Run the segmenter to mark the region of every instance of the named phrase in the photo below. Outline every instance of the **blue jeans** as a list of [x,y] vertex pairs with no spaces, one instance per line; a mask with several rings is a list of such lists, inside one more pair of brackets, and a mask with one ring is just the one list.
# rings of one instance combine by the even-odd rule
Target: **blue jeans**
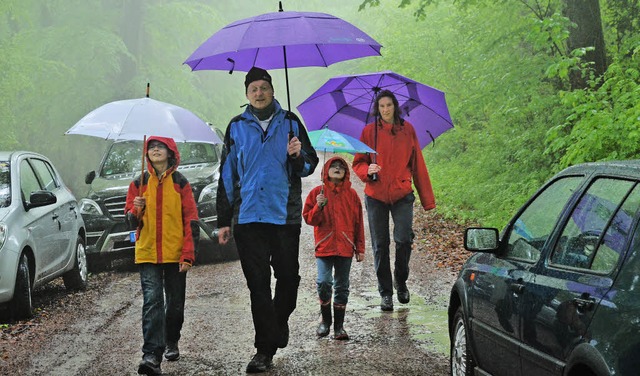
[[139,270],[143,295],[142,326],[144,343],[142,348],[143,354],[152,354],[161,359],[165,349],[166,342],[173,342],[177,343],[180,338],[180,333],[184,320],[184,314],[186,283],[186,273],[179,273],[179,263],[157,264],[143,263],[139,265]]
[[333,300],[335,304],[347,305],[349,294],[349,278],[352,258],[348,257],[332,256],[328,257],[316,257],[317,269],[317,288],[319,299],[323,302],[327,302],[331,300],[335,280],[335,286]]
[[[282,331],[288,324],[289,317],[296,307],[298,288],[300,280],[298,255],[301,224],[280,225],[261,223],[235,224],[233,232],[243,272],[250,294],[252,317],[255,330],[255,338],[254,345],[259,353],[267,355],[274,355],[278,347],[278,338],[282,336]],[[272,268],[276,281],[273,296],[271,288],[271,272]]]
[[409,274],[409,264],[414,234],[412,229],[414,194],[411,193],[392,204],[387,204],[365,195],[365,200],[374,257],[374,264],[378,281],[378,289],[381,296],[393,296],[393,282],[390,264],[390,243],[389,212],[394,222],[393,237],[396,247],[394,278],[398,287],[401,291],[406,289],[406,284]]

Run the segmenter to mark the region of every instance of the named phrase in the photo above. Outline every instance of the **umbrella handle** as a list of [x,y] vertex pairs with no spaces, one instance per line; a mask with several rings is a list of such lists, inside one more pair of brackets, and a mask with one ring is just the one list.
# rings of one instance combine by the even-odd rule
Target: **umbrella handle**
[[[374,149],[377,153],[377,149],[378,128],[378,119],[377,115],[375,120],[374,127]],[[379,174],[375,173],[370,178],[372,182],[378,181],[378,175]],[[372,155],[372,162],[375,163],[377,162],[377,154],[378,153]]]
[[141,193],[144,182],[145,162],[146,148],[146,142],[147,136],[145,135],[144,134],[143,141],[142,159],[141,166],[141,172],[139,188],[139,192]]

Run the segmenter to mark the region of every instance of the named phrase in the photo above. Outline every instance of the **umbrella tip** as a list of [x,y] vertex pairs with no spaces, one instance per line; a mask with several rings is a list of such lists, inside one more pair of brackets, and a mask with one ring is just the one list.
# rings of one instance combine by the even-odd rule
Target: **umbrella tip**
[[282,1],[279,1],[279,12],[283,12]]
[[148,81],[146,88],[146,95],[147,99],[149,96],[150,88],[150,84]]

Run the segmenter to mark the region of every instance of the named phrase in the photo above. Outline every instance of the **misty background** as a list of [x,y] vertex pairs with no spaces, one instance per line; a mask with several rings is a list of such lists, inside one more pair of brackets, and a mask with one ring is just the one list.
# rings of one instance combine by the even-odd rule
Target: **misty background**
[[[283,0],[284,10],[326,12],[354,24],[383,45],[382,55],[343,62],[327,67],[289,68],[291,111],[329,78],[339,75],[391,70],[445,92],[454,127],[423,150],[434,187],[439,212],[446,217],[501,227],[518,206],[554,173],[567,166],[586,161],[636,158],[640,149],[640,31],[640,4],[635,0]],[[278,1],[146,0],[3,0],[0,4],[0,150],[32,150],[50,157],[78,199],[86,194],[85,174],[96,168],[109,141],[85,136],[64,136],[64,132],[90,111],[110,101],[145,97],[146,83],[150,83],[150,98],[185,107],[222,130],[247,101],[244,94],[244,72],[194,71],[182,63],[197,47],[219,29],[236,20],[278,10]],[[276,98],[286,107],[285,70],[271,70]]]

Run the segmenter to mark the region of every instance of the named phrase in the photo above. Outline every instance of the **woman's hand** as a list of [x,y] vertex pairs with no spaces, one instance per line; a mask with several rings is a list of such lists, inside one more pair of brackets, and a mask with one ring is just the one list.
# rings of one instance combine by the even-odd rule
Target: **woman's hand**
[[377,164],[373,163],[369,165],[368,170],[368,175],[371,175],[379,173],[381,171],[381,167]]

